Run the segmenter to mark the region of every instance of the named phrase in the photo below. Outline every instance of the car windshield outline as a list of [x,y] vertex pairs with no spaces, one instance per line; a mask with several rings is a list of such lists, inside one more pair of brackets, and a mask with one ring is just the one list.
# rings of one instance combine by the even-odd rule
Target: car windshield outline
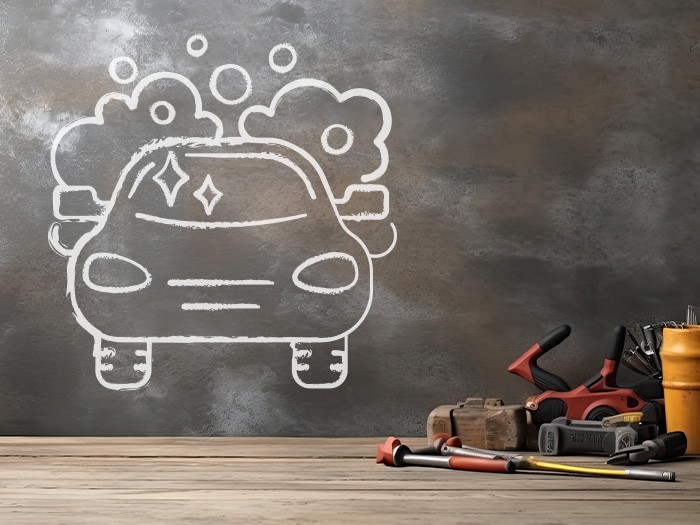
[[[135,217],[144,221],[180,227],[195,229],[237,228],[256,226],[293,221],[306,218],[308,214],[306,213],[261,219],[241,221],[218,221],[173,219],[140,212],[136,212]],[[313,200],[317,200],[317,196],[309,178],[297,164],[281,154],[267,151],[238,153],[230,152],[185,152],[183,156],[192,158],[245,159],[263,159],[275,161],[288,167],[302,180],[308,196]],[[163,166],[152,178],[163,189],[169,208],[174,204],[180,186],[184,185],[191,178],[179,166],[174,151],[170,150]],[[211,210],[222,194],[214,186],[208,173],[202,186],[193,195],[204,205],[206,214],[210,216]],[[156,162],[150,162],[140,169],[130,189],[127,198],[131,199],[143,180],[156,166]],[[180,175],[180,179],[171,190],[158,176],[170,166]],[[201,194],[206,185],[217,196],[209,203]]]

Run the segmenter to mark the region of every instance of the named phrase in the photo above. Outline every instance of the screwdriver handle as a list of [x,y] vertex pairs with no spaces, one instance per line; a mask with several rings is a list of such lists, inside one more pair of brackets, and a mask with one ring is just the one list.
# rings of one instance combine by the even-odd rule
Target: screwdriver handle
[[674,431],[658,437],[650,441],[658,448],[658,452],[655,454],[654,459],[659,460],[665,460],[680,457],[685,454],[687,447],[687,438],[684,432],[680,431]]
[[500,473],[509,473],[514,472],[515,466],[511,461],[499,459],[491,459],[457,456],[450,456],[449,463],[450,468],[460,470]]

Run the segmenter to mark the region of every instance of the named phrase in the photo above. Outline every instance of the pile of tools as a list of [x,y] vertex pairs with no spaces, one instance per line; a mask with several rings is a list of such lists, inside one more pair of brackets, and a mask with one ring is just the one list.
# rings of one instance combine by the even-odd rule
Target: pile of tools
[[[563,325],[546,334],[508,367],[508,371],[521,377],[538,387],[543,392],[526,400],[525,407],[529,411],[533,424],[537,427],[563,416],[573,419],[600,420],[605,417],[633,410],[641,411],[662,428],[664,427],[664,401],[659,354],[661,343],[661,329],[671,323],[660,323],[637,328],[641,334],[639,339],[623,325],[615,328],[613,345],[605,357],[601,370],[589,380],[574,388],[570,388],[564,379],[539,367],[537,362],[540,357],[560,344],[571,334],[569,325]],[[617,378],[620,362],[642,376],[638,380],[628,385],[619,385]]]
[[[540,452],[546,455],[557,455],[579,453],[591,454],[610,453],[606,465],[634,465],[646,463],[651,460],[664,461],[680,457],[685,454],[687,443],[684,432],[674,432],[658,436],[653,435],[656,425],[645,424],[641,422],[642,413],[638,412],[605,419],[601,422],[577,421],[561,418],[539,429]],[[435,434],[431,446],[413,451],[394,437],[390,437],[378,448],[376,462],[398,467],[410,465],[492,473],[511,473],[521,471],[545,471],[573,475],[602,476],[655,481],[676,481],[675,472],[635,467],[620,468],[604,466],[587,466],[543,461],[532,456],[507,453],[464,445],[459,437],[446,434]],[[650,438],[641,441],[638,436],[646,436]]]
[[[621,325],[615,329],[614,342],[599,373],[575,388],[570,388],[564,379],[538,366],[538,359],[567,339],[571,332],[569,325],[563,325],[549,332],[510,365],[508,370],[538,387],[543,392],[527,399],[525,405],[504,405],[500,399],[471,398],[458,405],[442,405],[433,410],[428,419],[429,447],[413,451],[392,436],[378,447],[376,462],[398,467],[412,465],[484,472],[505,473],[524,471],[546,471],[572,475],[603,476],[660,481],[675,481],[675,472],[636,466],[651,461],[667,461],[684,456],[688,447],[688,439],[683,431],[665,433],[664,395],[660,354],[664,328],[683,329],[697,324],[694,306],[686,323],[665,322],[635,326],[633,330]],[[546,461],[511,451],[535,449],[547,457],[578,454],[607,456],[605,464],[589,466]],[[638,375],[638,380],[626,385],[618,383],[617,375],[620,363]],[[622,468],[613,465],[627,465]]]

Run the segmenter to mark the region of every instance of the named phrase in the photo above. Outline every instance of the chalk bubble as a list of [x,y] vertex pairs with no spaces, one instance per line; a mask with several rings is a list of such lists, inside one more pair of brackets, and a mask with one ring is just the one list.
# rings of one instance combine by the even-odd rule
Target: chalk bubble
[[[252,92],[252,83],[251,78],[247,71],[241,66],[234,64],[226,64],[216,68],[212,74],[209,85],[212,95],[221,103],[229,105],[236,105],[246,100]],[[233,99],[227,99],[221,95],[218,89],[218,78],[221,72],[231,69],[236,70],[243,76],[246,86],[245,92],[239,98]]]
[[[270,51],[269,56],[269,65],[275,72],[280,73],[286,73],[292,70],[296,64],[297,60],[297,54],[293,46],[287,43],[283,43],[276,46]],[[283,49],[287,50],[291,55],[291,60],[288,64],[283,66],[276,63],[275,58],[276,54]]]
[[[170,124],[174,120],[176,113],[175,108],[169,102],[165,101],[159,101],[150,106],[150,115],[154,122],[161,125],[165,125]],[[166,108],[167,112],[167,116],[164,118],[159,118],[156,112],[160,107]]]
[[[353,143],[354,137],[352,130],[345,126],[340,124],[334,124],[327,127],[323,132],[321,138],[321,145],[326,152],[333,155],[340,155],[346,153],[351,147]],[[334,148],[328,144],[328,136],[332,129],[342,129],[346,135],[346,142],[339,148]]]
[[[121,56],[113,59],[109,66],[109,73],[112,79],[117,82],[121,84],[128,84],[134,81],[136,78],[138,71],[137,67],[134,61],[130,58],[125,56]],[[116,69],[121,63],[125,63],[130,67],[131,71],[131,75],[127,77],[122,77],[118,74]]]
[[[195,34],[188,39],[187,44],[187,50],[190,55],[194,57],[200,57],[207,51],[208,47],[208,42],[205,36],[201,34]],[[194,49],[194,43],[199,43],[200,47]]]

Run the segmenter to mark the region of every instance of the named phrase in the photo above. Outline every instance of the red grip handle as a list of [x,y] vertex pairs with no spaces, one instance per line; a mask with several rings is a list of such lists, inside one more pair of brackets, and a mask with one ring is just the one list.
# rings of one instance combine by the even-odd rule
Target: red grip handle
[[460,456],[450,456],[449,463],[450,468],[459,470],[500,473],[509,473],[514,471],[514,467],[513,463],[507,460],[476,458]]

